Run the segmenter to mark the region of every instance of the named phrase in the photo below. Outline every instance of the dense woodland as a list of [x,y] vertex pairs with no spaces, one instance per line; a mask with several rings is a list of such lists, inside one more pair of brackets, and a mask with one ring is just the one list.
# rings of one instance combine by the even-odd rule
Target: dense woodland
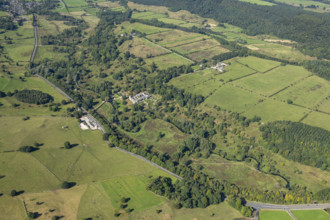
[[172,0],[133,0],[133,2],[144,4],[166,6],[175,11],[183,9],[202,16],[203,17],[213,18],[222,23],[229,23],[243,28],[247,34],[251,35],[264,34],[272,34],[281,38],[290,39],[300,43],[300,50],[305,53],[320,58],[330,59],[330,14],[326,13],[323,14],[310,12],[297,8],[280,5],[272,6],[264,6],[242,2],[235,0],[184,0],[180,1]]
[[34,104],[45,104],[51,101],[53,101],[53,97],[50,95],[46,93],[44,93],[38,90],[30,90],[24,89],[26,90],[18,91],[15,96],[18,101]]
[[263,139],[268,142],[268,148],[274,152],[278,153],[287,158],[304,164],[317,167],[326,170],[329,166],[329,159],[330,155],[329,154],[330,132],[326,130],[301,123],[295,122],[287,122],[279,122],[271,123],[267,125],[260,127],[262,134]]

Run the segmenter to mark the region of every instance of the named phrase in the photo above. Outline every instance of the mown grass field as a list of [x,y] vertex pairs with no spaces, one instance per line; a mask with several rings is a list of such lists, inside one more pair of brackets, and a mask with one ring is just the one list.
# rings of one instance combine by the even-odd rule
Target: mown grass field
[[241,58],[238,60],[236,61],[238,62],[257,71],[262,73],[267,71],[280,65],[280,63],[276,61],[262,59],[257,57],[249,56],[247,57]]
[[175,66],[188,65],[192,63],[193,62],[189,60],[174,53],[170,53],[172,54],[168,54],[159,56],[152,58],[146,59],[145,62],[149,65],[150,65],[154,62],[158,67],[160,69],[166,69],[170,67]]
[[281,90],[306,77],[310,75],[310,73],[302,67],[288,65],[284,66],[278,67],[266,73],[258,73],[248,77],[238,80],[232,83],[238,86],[266,96],[270,96]]
[[261,117],[262,121],[265,122],[273,121],[278,120],[283,120],[298,121],[303,118],[303,116],[307,114],[309,110],[298,106],[292,105],[282,102],[269,99],[270,100],[265,100],[252,108],[246,110],[244,114],[248,117],[252,117],[255,115]]
[[319,127],[323,128],[327,130],[330,130],[330,115],[328,114],[317,112],[311,112],[302,122],[310,125]]
[[[186,139],[187,135],[183,133],[177,128],[173,125],[169,123],[159,119],[154,119],[156,120],[148,119],[142,126],[140,131],[136,133],[127,133],[136,140],[145,145],[154,145],[153,149],[161,152],[165,152],[171,154],[175,153],[178,146],[181,143]],[[161,132],[164,136],[160,138],[158,133]]]
[[317,220],[328,220],[330,219],[330,215],[323,210],[291,210],[292,214],[300,220],[312,220],[310,219]]
[[278,219],[285,220],[292,220],[291,216],[285,211],[281,211],[275,210],[276,211],[265,210],[261,210],[259,213],[259,219],[262,220],[280,220]]
[[283,101],[290,99],[296,104],[311,108],[315,107],[318,104],[330,95],[330,86],[329,82],[323,79],[316,76],[312,76],[283,91],[274,96],[276,98]]
[[228,84],[226,84],[220,88],[209,97],[206,99],[204,103],[210,106],[212,106],[216,105],[231,111],[240,112],[246,111],[246,109],[250,109],[254,107],[262,97],[259,96]]

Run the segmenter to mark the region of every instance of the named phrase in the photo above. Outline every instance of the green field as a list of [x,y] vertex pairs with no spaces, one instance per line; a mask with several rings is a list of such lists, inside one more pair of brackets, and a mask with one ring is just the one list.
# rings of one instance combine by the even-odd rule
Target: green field
[[218,74],[216,77],[217,79],[222,80],[225,82],[231,81],[245,76],[251,74],[255,73],[255,70],[253,70],[241,64],[234,61],[225,61],[225,63],[230,63],[229,66],[225,67],[225,73]]
[[149,39],[160,45],[165,46],[170,48],[185,44],[186,44],[203,40],[208,38],[210,37],[199,34],[186,32],[179,30],[172,30],[164,32],[150,35],[147,36],[148,40]]
[[168,54],[159,56],[152,58],[147,59],[144,61],[148,64],[146,65],[150,65],[154,62],[157,65],[159,69],[167,69],[167,68],[175,66],[188,65],[192,63],[193,62],[189,60],[174,53],[170,53],[172,54]]
[[291,210],[292,214],[300,220],[312,220],[310,219],[317,220],[328,220],[330,219],[330,215],[323,210]]
[[270,6],[276,5],[275,4],[270,2],[259,0],[240,0],[238,1],[247,2],[253,4],[263,5]]
[[0,201],[0,210],[1,216],[0,214],[0,219],[10,219],[17,220],[15,219],[21,220],[19,219],[25,220],[26,218],[27,220],[23,202],[17,199],[13,198],[9,196],[1,196]]
[[270,100],[265,100],[252,108],[246,110],[244,114],[249,117],[253,117],[255,115],[261,117],[262,121],[265,122],[273,121],[278,120],[282,120],[299,121],[305,115],[309,112],[309,110],[304,108],[293,105],[291,105],[282,102],[269,99]]
[[212,75],[211,76],[204,73],[209,72],[215,72],[211,69],[207,69],[209,70],[204,70],[202,73],[201,71],[189,74],[182,75],[171,80],[170,83],[170,84],[182,89],[188,89],[199,83],[209,80]]
[[212,39],[206,39],[208,40],[204,40],[191,43],[182,45],[181,46],[173,47],[172,49],[182,54],[187,54],[195,52],[202,50],[204,50],[218,45],[220,44],[216,41]]
[[285,101],[288,99],[290,99],[296,104],[311,108],[315,107],[315,106],[323,100],[330,95],[330,86],[329,82],[323,79],[316,76],[312,76],[283,91],[274,96],[276,98],[280,100]]
[[194,162],[194,163],[202,165],[204,172],[215,177],[220,180],[224,180],[244,187],[250,187],[252,186],[257,189],[270,190],[279,190],[281,187],[281,185],[285,185],[283,180],[277,177],[270,175],[265,174],[255,169],[254,167],[243,162],[233,162],[222,158],[217,155],[213,155],[207,159],[200,159]]
[[120,177],[113,180],[108,180],[101,183],[104,189],[112,202],[112,206],[116,209],[120,209],[120,201],[122,197],[129,198],[128,204],[128,208],[134,208],[134,211],[140,211],[160,204],[166,201],[165,198],[160,197],[151,192],[147,191],[146,187],[145,187],[148,181],[146,178],[142,177],[130,176]]
[[149,12],[135,12],[132,14],[132,18],[135,19],[153,19],[164,18],[167,16],[164,14],[156,13],[148,11]]
[[262,73],[267,71],[280,65],[280,63],[276,61],[268,60],[255,57],[249,56],[247,57],[245,57],[238,60],[236,61],[247,66],[257,71]]
[[135,30],[146,34],[153,34],[162,32],[166,32],[170,29],[163,28],[160,28],[152,26],[139,23],[135,23],[123,22],[117,29],[116,31],[119,33],[130,33]]
[[323,128],[327,130],[330,130],[330,115],[328,114],[317,112],[311,112],[302,122],[310,125],[319,127]]
[[289,86],[301,79],[306,77],[311,74],[302,67],[288,65],[284,66],[280,66],[266,73],[258,73],[248,77],[235,81],[234,84],[241,87],[248,89],[263,95],[270,96],[284,88]]
[[260,96],[254,94],[233,86],[226,84],[220,88],[209,97],[206,99],[204,103],[210,106],[212,106],[216,105],[221,107],[222,108],[233,111],[238,112],[242,112],[252,108],[256,105],[261,98]]
[[[186,139],[186,135],[173,125],[169,123],[159,119],[152,120],[148,119],[142,126],[140,131],[136,133],[127,133],[136,140],[144,145],[153,145],[155,150],[162,152],[165,152],[171,154],[175,152],[178,145]],[[165,135],[159,139],[159,132]]]
[[133,41],[125,41],[124,43],[121,47],[121,51],[123,51],[123,52],[128,50],[131,54],[133,54],[138,57],[146,58],[151,55],[154,56],[162,55],[164,54],[171,53],[171,51],[165,49],[143,38],[140,38],[136,37],[131,40]]
[[328,98],[325,100],[324,101],[319,107],[318,105],[318,110],[328,113],[330,113],[330,99]]
[[285,211],[275,211],[261,210],[259,213],[259,219],[262,220],[292,220],[292,219],[289,214]]

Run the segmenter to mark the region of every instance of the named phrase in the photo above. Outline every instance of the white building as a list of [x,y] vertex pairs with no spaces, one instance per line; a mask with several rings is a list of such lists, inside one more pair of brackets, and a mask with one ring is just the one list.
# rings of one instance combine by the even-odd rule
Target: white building
[[224,71],[225,73],[224,67],[229,65],[225,64],[226,63],[217,63],[216,65],[211,67],[213,69],[215,69],[223,73]]
[[92,129],[90,130],[95,130],[100,129],[97,123],[96,122],[95,123],[93,119],[87,116],[83,116],[80,120],[82,121],[80,124],[81,129],[83,130]]
[[144,92],[137,94],[133,96],[129,96],[129,100],[134,104],[136,104],[140,102],[149,98],[150,96]]

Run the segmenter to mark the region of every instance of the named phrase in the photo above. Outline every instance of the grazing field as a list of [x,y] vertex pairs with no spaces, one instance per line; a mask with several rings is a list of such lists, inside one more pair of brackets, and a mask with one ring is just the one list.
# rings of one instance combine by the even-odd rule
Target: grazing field
[[214,47],[202,50],[197,51],[189,54],[186,56],[192,59],[197,61],[201,61],[205,58],[206,59],[211,59],[215,56],[224,53],[229,52],[229,50],[224,48],[220,46],[216,46]]
[[213,47],[218,46],[219,44],[218,42],[212,39],[210,39],[204,40],[195,42],[187,44],[181,45],[182,46],[173,47],[172,49],[182,54],[186,54],[198,51],[207,49]]
[[318,109],[318,110],[328,113],[330,113],[330,100],[328,97],[321,105],[317,107]]
[[97,182],[98,183],[92,183],[88,185],[86,190],[80,199],[80,201],[78,211],[76,218],[76,219],[95,218],[105,219],[109,219],[113,218],[114,214],[114,209],[110,200],[101,183]]
[[132,17],[134,19],[152,19],[165,18],[166,16],[165,14],[161,14],[148,11],[146,12],[133,12]]
[[179,19],[167,18],[158,18],[158,21],[165,22],[163,23],[178,25],[186,23],[185,21],[180,19],[179,21]]
[[183,89],[188,89],[199,83],[209,80],[212,75],[208,75],[204,73],[209,72],[213,72],[212,69],[208,69],[201,72],[201,71],[193,73],[182,75],[178,77],[172,79],[169,84],[173,85],[176,87]]
[[187,89],[187,91],[188,91],[195,94],[202,95],[205,97],[207,97],[211,95],[224,84],[222,82],[212,77],[206,81],[198,83],[199,84],[194,85]]
[[78,186],[68,189],[63,189],[45,192],[22,194],[20,197],[20,199],[24,200],[26,205],[26,209],[31,212],[37,212],[42,215],[37,219],[51,219],[55,216],[63,216],[63,219],[76,219],[77,213],[81,198],[85,191],[86,191],[87,185]]
[[158,196],[151,192],[146,190],[146,186],[148,179],[142,176],[136,176],[130,175],[132,176],[126,176],[120,177],[102,182],[102,186],[112,202],[112,206],[116,209],[120,209],[121,199],[122,197],[129,198],[129,201],[127,202],[128,206],[127,208],[133,209],[137,212],[160,204],[166,201],[166,199]]
[[171,54],[163,55],[152,58],[146,59],[145,62],[149,65],[153,63],[153,62],[157,65],[159,69],[167,69],[167,68],[175,66],[188,65],[192,63],[194,63],[193,62],[179,55],[172,53]]
[[287,65],[285,66],[281,66],[274,69],[266,73],[258,73],[248,77],[235,81],[234,84],[241,87],[248,89],[263,95],[270,96],[274,94],[284,88],[289,86],[298,81],[310,75],[310,73],[302,67]]
[[311,112],[302,122],[310,125],[320,127],[330,131],[330,115],[328,114],[317,112]]
[[[300,5],[305,6],[303,7],[314,5],[318,7],[314,9],[306,8],[304,9],[309,10],[310,10],[318,12],[329,12],[330,10],[330,5],[325,3],[320,2],[312,0],[277,0],[274,2],[278,2],[287,4],[292,5],[298,7],[300,7]],[[325,10],[323,9],[324,7],[325,9]]]
[[210,37],[199,34],[186,32],[179,30],[172,30],[168,31],[156,34],[148,35],[147,38],[160,45],[172,48],[183,44],[186,44],[203,40],[208,38]]
[[238,1],[247,2],[253,4],[263,5],[270,6],[276,5],[275,4],[270,2],[259,0],[240,0]]
[[[148,119],[142,126],[140,131],[136,133],[128,133],[130,137],[134,138],[136,140],[144,145],[153,145],[153,149],[161,152],[165,152],[169,154],[175,153],[177,146],[185,140],[187,135],[186,135],[173,125],[169,123],[159,119],[154,119],[156,120]],[[159,137],[159,131],[163,136],[164,137]]]
[[302,53],[299,50],[295,49],[291,46],[274,43],[268,43],[264,42],[264,44],[253,44],[249,45],[249,49],[255,50],[259,53],[274,57],[291,61],[301,61],[306,60],[307,57]]
[[135,23],[123,22],[116,30],[117,33],[124,33],[128,34],[134,31],[138,31],[142,33],[148,34],[152,34],[164,32],[166,32],[170,29],[164,28],[160,28],[152,26],[139,23]]
[[274,96],[276,98],[280,100],[285,101],[289,99],[293,101],[293,103],[307,107],[312,108],[314,107],[323,100],[330,95],[330,86],[329,82],[319,77],[315,76],[312,76],[283,91]]
[[312,220],[310,219],[317,220],[328,220],[330,219],[330,215],[323,210],[291,210],[292,214],[299,220]]
[[210,106],[212,106],[216,105],[221,107],[222,108],[233,111],[238,112],[242,112],[252,108],[256,105],[261,98],[260,96],[254,94],[233,86],[226,84],[220,88],[209,97],[206,99],[204,103]]
[[27,218],[25,211],[23,202],[16,198],[15,198],[8,196],[5,195],[0,197],[0,211],[1,215],[0,218],[5,217],[5,219],[22,220],[28,219]]
[[251,68],[257,71],[262,73],[267,71],[280,65],[280,63],[276,61],[268,60],[255,57],[251,56],[247,56],[249,57],[245,57],[238,60],[236,61]]
[[241,64],[234,61],[228,60],[230,61],[225,61],[225,63],[231,63],[226,67],[225,68],[226,73],[219,73],[216,77],[217,79],[222,80],[225,82],[231,81],[248,75],[251,74],[255,73],[255,70],[253,70]]
[[273,121],[278,120],[282,120],[299,121],[305,115],[309,112],[309,110],[304,108],[273,100],[264,100],[264,101],[260,103],[252,108],[246,110],[244,114],[249,117],[253,117],[255,115],[261,117],[262,121],[265,122]]
[[121,49],[123,52],[128,51],[138,57],[146,58],[149,56],[156,56],[170,53],[172,52],[159,46],[143,38],[138,38],[136,37],[131,40],[133,41],[125,41],[123,45],[122,44]]
[[276,211],[265,210],[261,210],[259,213],[259,219],[262,220],[292,220],[291,216],[285,211],[280,211],[276,210]]
[[[206,160],[204,159],[199,159],[198,161],[194,161],[194,163],[202,165],[204,172],[213,176],[220,180],[225,180],[231,183],[237,184],[237,185],[245,187],[253,187],[257,189],[270,190],[279,190],[281,187],[281,185],[285,185],[283,180],[277,177],[271,175],[265,174],[257,170],[252,166],[250,166],[243,162],[233,162],[222,158],[217,155],[213,155]],[[279,182],[283,182],[280,186]]]

